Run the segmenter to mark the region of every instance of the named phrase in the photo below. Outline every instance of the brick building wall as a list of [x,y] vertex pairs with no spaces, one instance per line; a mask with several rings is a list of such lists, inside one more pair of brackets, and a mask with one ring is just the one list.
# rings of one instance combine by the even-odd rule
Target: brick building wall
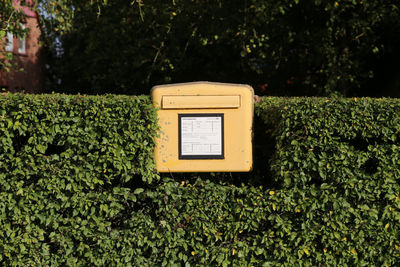
[[[41,33],[40,27],[38,23],[38,18],[36,13],[24,8],[26,16],[24,23],[26,28],[30,29],[30,33],[26,35],[25,42],[25,52],[21,51],[20,43],[16,37],[13,38],[13,46],[12,50],[14,57],[13,62],[16,63],[16,67],[8,73],[4,71],[0,72],[0,87],[5,87],[9,91],[13,92],[22,91],[29,93],[35,93],[39,92],[43,89],[44,81],[44,66],[42,50],[39,40]],[[19,71],[22,67],[23,71]]]

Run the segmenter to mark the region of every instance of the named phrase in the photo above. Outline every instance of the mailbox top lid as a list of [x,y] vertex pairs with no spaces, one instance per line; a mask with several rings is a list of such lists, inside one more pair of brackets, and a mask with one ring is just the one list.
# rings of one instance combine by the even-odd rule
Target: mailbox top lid
[[190,95],[238,95],[249,94],[252,96],[254,95],[254,91],[252,87],[248,85],[244,84],[239,84],[221,83],[215,82],[197,81],[199,82],[178,83],[174,84],[160,85],[155,86],[151,89],[151,93],[153,97],[157,97],[165,95],[183,95],[181,96]]

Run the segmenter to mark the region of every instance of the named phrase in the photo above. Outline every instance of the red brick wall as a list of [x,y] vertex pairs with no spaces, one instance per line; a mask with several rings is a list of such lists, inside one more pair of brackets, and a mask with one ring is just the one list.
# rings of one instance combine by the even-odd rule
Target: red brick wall
[[[36,17],[26,17],[26,28],[30,28],[30,33],[26,37],[26,53],[24,54],[18,53],[18,40],[14,36],[14,47],[13,51],[14,57],[14,61],[18,66],[10,72],[0,72],[0,86],[4,86],[8,87],[8,90],[14,92],[23,90],[30,93],[38,92],[42,91],[44,83],[44,70],[42,50],[39,41],[41,31]],[[20,67],[24,69],[24,71],[19,71]]]

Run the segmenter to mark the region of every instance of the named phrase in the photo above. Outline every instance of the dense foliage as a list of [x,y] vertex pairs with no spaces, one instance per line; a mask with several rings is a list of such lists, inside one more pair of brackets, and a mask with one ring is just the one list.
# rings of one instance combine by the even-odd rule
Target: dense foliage
[[[106,252],[111,248],[115,249],[115,233],[110,231],[110,227],[116,227],[125,219],[134,202],[134,196],[129,187],[144,183],[150,183],[159,177],[154,169],[153,154],[153,140],[157,128],[155,111],[149,97],[104,96],[98,97],[55,95],[35,95],[8,94],[0,98],[0,259],[5,266],[25,264],[39,266],[51,264],[59,265],[63,262],[73,266],[79,256],[87,259],[102,261],[96,255],[101,254],[106,258]],[[93,249],[99,243],[100,247]]]
[[[349,0],[335,1],[303,0],[255,1],[221,0],[193,1],[179,0],[167,1],[83,0],[23,1],[19,5],[34,3],[34,7],[41,15],[42,40],[47,49],[47,87],[61,92],[78,93],[125,93],[130,94],[147,93],[154,84],[203,80],[246,83],[254,86],[258,94],[293,95],[384,95],[399,96],[400,24],[400,3],[396,0],[373,1]],[[19,23],[23,20],[23,15],[12,0],[0,2],[0,47],[4,49],[6,32],[10,32],[19,37],[29,30],[22,30]],[[0,48],[0,67],[7,70],[11,68],[12,53],[6,53]]]
[[255,135],[256,161],[255,170],[248,174],[164,174],[159,180],[152,161],[153,138],[156,132],[155,112],[148,97],[105,96],[101,97],[55,95],[34,96],[9,94],[0,98],[0,259],[4,265],[67,265],[172,266],[176,265],[237,266],[317,266],[321,265],[344,266],[397,266],[400,262],[400,173],[399,169],[400,155],[398,136],[400,129],[399,101],[390,99],[265,98],[256,106],[257,122]]
[[399,1],[395,0],[374,1],[348,0],[337,1],[333,0],[325,1],[284,0],[272,1],[205,0],[141,1],[109,0],[103,1],[59,0],[55,1],[41,1],[43,9],[53,16],[43,17],[49,45],[60,44],[59,50],[51,49],[49,55],[49,69],[51,88],[58,87],[61,91],[96,93],[112,92],[117,93],[147,93],[152,85],[165,83],[203,80],[246,83],[254,86],[258,94],[297,95],[367,95],[398,94],[400,84],[399,77],[400,18]]
[[[399,167],[400,159],[399,133],[400,129],[399,101],[394,99],[370,99],[366,98],[340,99],[300,98],[296,99],[272,98],[265,98],[258,108],[258,113],[264,120],[269,129],[275,129],[272,135],[275,142],[275,149],[270,160],[271,179],[275,186],[282,202],[288,205],[282,211],[280,216],[287,230],[286,247],[291,248],[303,246],[313,259],[313,265],[324,262],[336,265],[398,265],[400,261],[399,239],[400,233],[400,171]],[[296,211],[299,215],[293,216],[290,212]]]

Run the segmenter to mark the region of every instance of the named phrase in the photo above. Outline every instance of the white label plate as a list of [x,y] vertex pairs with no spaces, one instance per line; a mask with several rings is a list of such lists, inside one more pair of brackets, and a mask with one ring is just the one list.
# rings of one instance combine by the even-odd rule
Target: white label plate
[[219,158],[223,157],[223,114],[180,114],[179,118],[180,120],[180,158],[194,158],[198,156],[201,158]]

